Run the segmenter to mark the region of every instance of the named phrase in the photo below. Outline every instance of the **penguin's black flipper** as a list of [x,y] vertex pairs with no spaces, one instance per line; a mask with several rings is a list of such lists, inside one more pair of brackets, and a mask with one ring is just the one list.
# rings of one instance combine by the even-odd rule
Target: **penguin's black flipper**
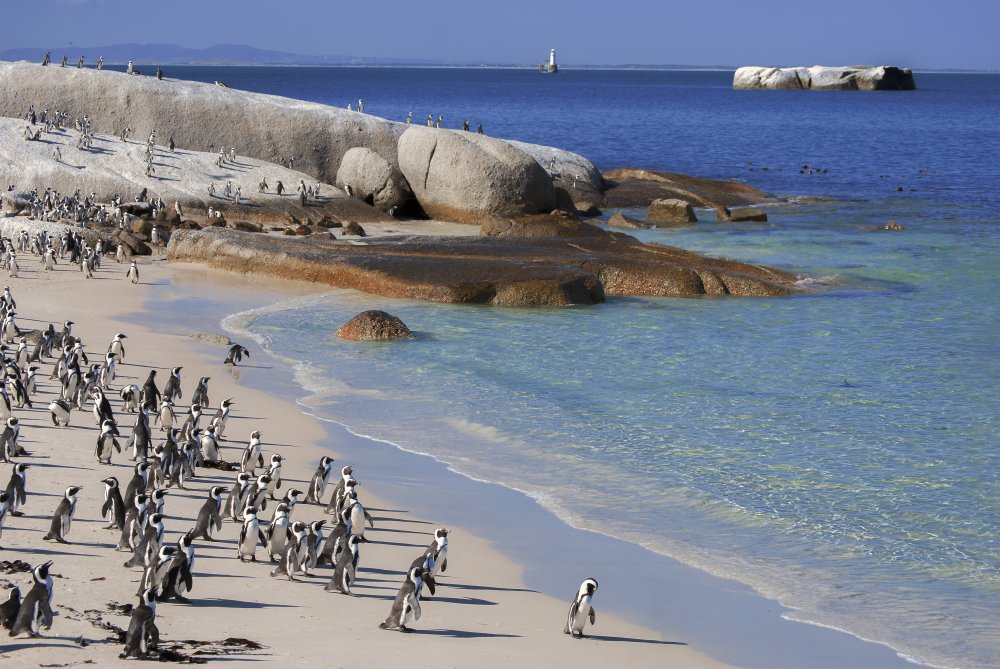
[[447,566],[447,558],[445,558],[442,562],[440,571],[442,573],[446,572]]
[[258,538],[261,544],[265,548],[267,548],[267,537],[263,529],[258,529]]
[[193,584],[193,580],[190,568],[190,564],[185,563],[183,567],[181,575],[185,584],[187,590],[189,593],[192,589]]
[[589,615],[589,619],[592,626],[596,623],[596,613],[595,608],[591,607]]
[[101,508],[101,513],[102,517],[106,517],[108,514],[112,506],[112,499],[109,497],[104,503]]
[[432,596],[436,594],[436,583],[433,578],[428,575],[423,577],[423,581],[427,586]]
[[365,519],[368,523],[371,528],[374,528],[374,522],[372,517],[366,510],[364,513]]

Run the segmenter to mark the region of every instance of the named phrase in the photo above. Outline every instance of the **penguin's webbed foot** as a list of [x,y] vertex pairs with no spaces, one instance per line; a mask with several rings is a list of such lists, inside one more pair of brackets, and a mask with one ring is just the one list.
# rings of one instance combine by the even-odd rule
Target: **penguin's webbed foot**
[[411,633],[415,630],[402,625],[399,627],[399,631],[403,633]]

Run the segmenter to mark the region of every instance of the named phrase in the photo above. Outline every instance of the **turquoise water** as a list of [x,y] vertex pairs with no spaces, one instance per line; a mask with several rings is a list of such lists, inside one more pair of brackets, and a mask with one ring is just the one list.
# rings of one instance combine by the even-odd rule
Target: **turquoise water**
[[[535,94],[538,105],[522,113],[488,105],[496,91],[470,83],[456,90],[449,78],[485,74],[350,73],[351,90],[382,81],[407,83],[389,102],[367,89],[364,96],[395,111],[417,106],[406,94],[479,109],[510,136],[544,142],[539,126],[523,118],[563,104],[585,130],[547,129],[606,168],[625,164],[747,179],[782,194],[826,194],[836,200],[774,209],[767,225],[718,225],[710,221],[682,231],[643,231],[636,236],[714,255],[780,267],[802,275],[802,295],[770,299],[612,299],[598,307],[524,310],[426,304],[336,291],[227,319],[228,327],[249,330],[273,353],[294,361],[309,407],[355,430],[446,461],[458,472],[525,491],[571,524],[612,535],[746,584],[792,608],[792,616],[890,645],[906,657],[937,666],[988,667],[1000,665],[1000,438],[1000,308],[995,291],[999,282],[997,78],[931,77],[917,96],[812,94],[740,96],[714,73],[665,73],[593,74],[585,90],[566,77],[556,88],[506,72],[492,83],[517,89],[508,105]],[[332,332],[360,309],[381,308],[400,316],[419,337],[410,343],[360,345],[338,341]],[[282,86],[251,69],[245,85],[272,93]],[[829,178],[797,175],[802,162],[832,167]],[[893,218],[907,226],[903,233],[861,230]],[[629,123],[661,123],[635,143]],[[305,92],[307,77],[335,77],[325,71],[289,77]],[[330,102],[332,88],[318,88],[312,98]],[[608,114],[624,105],[632,114]]]

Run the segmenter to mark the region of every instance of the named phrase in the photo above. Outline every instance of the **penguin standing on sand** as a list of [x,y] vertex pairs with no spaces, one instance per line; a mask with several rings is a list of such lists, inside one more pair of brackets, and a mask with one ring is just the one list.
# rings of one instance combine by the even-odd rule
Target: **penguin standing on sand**
[[331,592],[335,590],[343,594],[353,596],[350,587],[356,576],[356,570],[359,557],[359,549],[360,539],[356,536],[351,536],[347,544],[347,549],[342,551],[337,560],[333,576],[324,589]]
[[43,538],[43,540],[54,540],[60,543],[68,543],[64,537],[69,533],[77,502],[77,495],[82,488],[77,486],[71,486],[66,489],[64,497],[60,502],[56,509],[51,521],[50,531]]
[[310,503],[321,504],[321,500],[325,493],[328,478],[334,462],[334,458],[327,456],[323,456],[318,466],[311,479],[304,503]]
[[257,511],[254,507],[248,506],[244,509],[243,518],[243,524],[238,541],[238,556],[241,562],[251,561],[256,562],[255,552],[258,543],[267,546],[267,540],[257,517]]
[[200,441],[203,460],[207,462],[216,462],[220,460],[220,457],[215,429],[214,425],[209,425],[206,431],[201,434]]
[[148,459],[149,449],[152,441],[150,432],[149,421],[150,404],[144,401],[142,404],[130,437],[126,444],[126,448],[131,447],[133,450],[132,460],[144,461]]
[[0,625],[3,629],[10,630],[13,626],[21,605],[21,596],[20,589],[15,586],[10,589],[8,593],[8,599],[2,604],[0,604]]
[[11,477],[6,488],[6,493],[8,497],[9,515],[14,517],[23,516],[23,512],[18,509],[26,503],[26,470],[30,465],[26,463],[18,463],[13,466]]
[[51,607],[53,592],[53,581],[49,571],[52,561],[48,561],[32,569],[32,575],[34,583],[31,589],[22,601],[18,612],[9,634],[12,638],[26,634],[32,637],[38,636],[40,628],[51,629],[53,616]]
[[[147,555],[153,555],[158,554],[162,546],[164,527],[163,523],[164,514],[153,512],[148,514],[146,524],[138,541],[133,544],[133,556],[122,565],[129,568],[147,563]],[[156,583],[155,579],[149,583]]]
[[181,428],[181,436],[186,440],[191,438],[195,432],[199,431],[198,427],[202,413],[202,405],[198,403],[192,403],[189,408],[188,414]]
[[148,486],[150,466],[148,462],[143,461],[135,464],[133,477],[129,481],[126,487],[126,491],[123,498],[127,504],[131,505],[137,493],[144,493]]
[[331,532],[326,541],[317,562],[319,564],[329,563],[335,566],[341,553],[347,547],[347,542],[352,535],[352,524],[349,510],[346,510],[338,516],[338,523]]
[[338,513],[342,504],[344,492],[348,481],[352,480],[353,468],[349,466],[342,467],[342,475],[341,479],[334,488],[330,501],[323,511],[328,514],[334,514]]
[[164,388],[162,394],[163,399],[172,402],[176,400],[182,399],[181,382],[180,373],[183,367],[176,367],[171,370],[171,375]]
[[222,527],[221,513],[222,505],[222,495],[225,490],[225,486],[213,486],[210,490],[206,500],[199,511],[192,534],[192,538],[202,538],[208,541],[216,541],[211,535],[213,531],[220,531]]
[[155,622],[157,591],[155,587],[145,589],[141,596],[139,605],[132,610],[130,622],[125,638],[125,646],[118,658],[125,659],[131,656],[142,658],[147,657],[151,650],[155,649],[159,641],[159,632]]
[[127,272],[127,277],[131,282],[133,284],[137,284],[139,281],[139,270],[135,260],[132,260],[129,268]]
[[218,440],[222,440],[224,431],[231,411],[232,406],[236,401],[232,398],[228,398],[222,402],[212,419],[211,424],[215,429],[215,435]]
[[170,432],[176,420],[176,416],[173,403],[168,398],[164,397],[161,403],[156,419],[160,426],[160,432],[165,431]]
[[239,344],[233,344],[230,349],[227,357],[224,362],[224,364],[229,364],[234,366],[238,363],[241,362],[243,357],[250,358],[250,353],[247,348]]
[[401,632],[412,632],[406,625],[415,620],[419,620],[421,613],[420,605],[417,592],[422,583],[424,572],[419,566],[411,569],[396,596],[389,614],[385,621],[378,626],[385,630],[397,629]]
[[308,532],[306,523],[298,521],[293,523],[285,546],[284,552],[275,569],[271,571],[271,576],[285,575],[290,580],[296,580],[294,576],[295,572],[303,570],[308,556]]
[[281,472],[283,457],[279,454],[275,453],[271,455],[270,466],[266,474],[270,479],[267,486],[267,493],[271,500],[275,500],[277,491],[281,488],[282,481],[281,478]]
[[109,420],[114,421],[113,410],[110,402],[104,392],[100,387],[96,387],[92,392],[93,411],[95,418],[95,424],[100,425]]
[[69,427],[72,406],[66,399],[57,398],[50,403],[48,407],[54,427]]
[[352,523],[352,534],[359,537],[362,542],[368,541],[364,536],[366,521],[372,529],[374,525],[373,519],[357,498],[357,493],[352,490],[347,497],[344,506],[344,511],[349,511]]
[[102,422],[102,429],[97,441],[95,453],[99,463],[109,465],[111,464],[112,451],[115,450],[121,454],[121,446],[116,437],[120,436],[116,422],[112,419],[108,419]]
[[588,578],[581,585],[576,596],[569,609],[566,626],[564,630],[564,634],[570,634],[575,638],[584,638],[583,630],[588,618],[591,625],[596,624],[596,612],[592,605],[592,598],[598,586],[596,579]]
[[451,531],[445,528],[440,528],[435,531],[434,540],[425,551],[425,555],[430,555],[433,559],[434,565],[429,575],[432,577],[436,576],[439,572],[444,573],[447,568],[448,536]]
[[279,503],[276,507],[273,517],[267,532],[267,550],[271,562],[275,562],[280,557],[284,555],[285,548],[290,534],[290,529],[289,515],[290,509],[288,505],[284,503]]
[[208,391],[208,383],[211,377],[202,377],[199,382],[191,399],[192,404],[198,404],[204,407],[210,406]]
[[123,341],[128,336],[122,333],[117,333],[109,346],[108,353],[112,354],[118,364],[124,364],[125,351]]
[[253,477],[248,473],[244,472],[240,472],[237,477],[235,482],[226,501],[225,508],[225,515],[238,523],[241,519],[241,510],[247,506],[244,502],[250,486],[250,482]]
[[156,369],[150,371],[140,393],[139,398],[140,402],[148,402],[155,406],[159,404],[161,396],[160,392],[156,385],[155,379],[156,375]]
[[261,453],[261,431],[257,430],[251,433],[250,439],[241,459],[241,471],[242,471],[254,476],[256,467],[263,466],[263,457]]
[[138,492],[133,496],[131,505],[128,510],[122,531],[120,540],[115,550],[125,552],[134,550],[135,545],[140,541],[147,519],[149,502],[146,493]]
[[[432,554],[425,552],[411,563],[410,569],[420,567],[424,572],[424,577],[421,584],[427,586],[432,596],[436,593],[436,583],[430,573],[434,566],[434,560]],[[421,586],[417,592],[418,599],[423,599]]]
[[170,562],[165,575],[160,582],[160,601],[165,601],[173,599],[186,604],[189,600],[183,594],[192,590],[193,582],[192,570],[193,564],[193,531],[189,531],[178,539],[177,547]]
[[25,455],[24,449],[18,445],[19,429],[19,419],[12,416],[5,421],[4,428],[0,434],[0,462],[10,462],[13,457]]
[[120,490],[117,478],[112,476],[107,478],[102,481],[105,485],[105,500],[101,510],[102,516],[110,523],[103,529],[116,529],[120,530],[123,528],[127,511]]

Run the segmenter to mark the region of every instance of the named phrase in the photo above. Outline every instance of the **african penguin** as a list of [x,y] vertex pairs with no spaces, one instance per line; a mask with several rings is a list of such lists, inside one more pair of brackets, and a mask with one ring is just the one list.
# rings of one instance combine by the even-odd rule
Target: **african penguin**
[[31,589],[23,599],[17,615],[9,633],[12,638],[26,634],[33,637],[37,636],[41,628],[50,629],[53,617],[51,606],[53,591],[53,581],[49,571],[52,561],[48,561],[32,569],[33,585]]
[[575,638],[584,638],[583,630],[588,618],[592,626],[596,621],[596,612],[592,605],[592,598],[598,586],[596,579],[588,578],[581,585],[575,598],[571,604],[568,614],[566,626],[564,630],[564,634],[570,634]]
[[54,540],[60,543],[68,543],[65,538],[70,530],[77,503],[77,495],[82,488],[77,486],[70,486],[66,490],[63,498],[57,506],[51,521],[50,531],[43,538],[43,540]]

